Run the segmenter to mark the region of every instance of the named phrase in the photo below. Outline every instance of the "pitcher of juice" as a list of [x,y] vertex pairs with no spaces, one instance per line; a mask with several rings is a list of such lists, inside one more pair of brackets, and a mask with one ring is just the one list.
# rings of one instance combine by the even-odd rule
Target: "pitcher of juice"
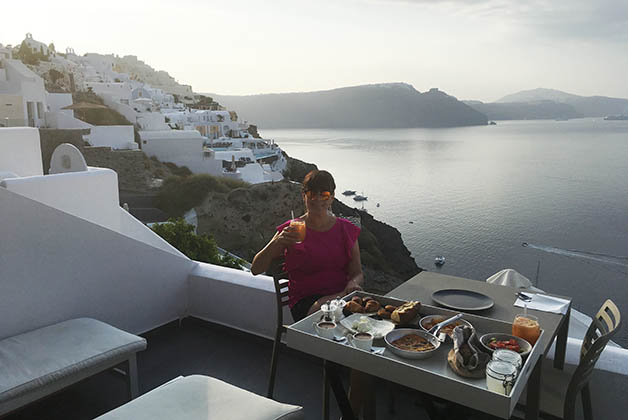
[[526,314],[517,314],[512,324],[512,335],[519,337],[529,342],[533,347],[540,335],[540,326],[537,317],[532,315]]
[[301,243],[305,240],[306,232],[306,225],[304,220],[298,219],[292,219],[290,223],[290,227],[293,231],[298,233],[299,237],[297,243]]

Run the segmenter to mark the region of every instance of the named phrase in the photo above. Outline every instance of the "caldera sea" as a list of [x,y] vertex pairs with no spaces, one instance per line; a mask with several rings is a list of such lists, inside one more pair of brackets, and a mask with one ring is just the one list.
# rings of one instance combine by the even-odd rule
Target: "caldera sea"
[[[597,118],[565,121],[504,121],[492,126],[439,129],[392,129],[346,130],[316,129],[262,130],[263,138],[273,139],[291,156],[330,171],[337,181],[336,197],[349,205],[361,208],[362,204],[342,195],[343,190],[354,190],[368,197],[363,207],[376,218],[397,228],[419,266],[428,270],[484,281],[487,277],[504,268],[513,268],[534,281],[538,279],[538,287],[550,292],[573,297],[575,308],[592,316],[607,297],[613,299],[624,314],[628,314],[628,121],[607,121]],[[628,331],[621,331],[615,341],[628,347]],[[446,263],[440,269],[433,264],[436,255],[446,256]]]

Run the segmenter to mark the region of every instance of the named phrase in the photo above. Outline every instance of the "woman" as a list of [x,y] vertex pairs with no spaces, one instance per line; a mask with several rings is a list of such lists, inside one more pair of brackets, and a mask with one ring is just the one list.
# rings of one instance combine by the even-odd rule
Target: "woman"
[[[272,260],[285,255],[285,266],[289,279],[289,304],[294,321],[298,321],[318,310],[322,304],[337,297],[341,297],[361,288],[364,281],[357,238],[360,232],[359,228],[346,219],[335,217],[331,212],[331,207],[334,197],[335,183],[331,174],[326,171],[313,170],[306,175],[302,184],[302,195],[306,209],[306,214],[299,219],[305,220],[306,232],[305,238],[301,243],[298,229],[290,227],[290,220],[277,227],[277,232],[267,245],[254,257],[251,269],[252,274],[256,275],[267,270]],[[353,370],[351,374],[349,400],[354,413],[359,414],[363,409],[365,418],[374,418],[374,393],[373,378],[360,372]]]
[[298,230],[290,227],[290,220],[277,227],[277,232],[267,245],[254,258],[251,269],[254,275],[266,271],[273,259],[285,255],[285,267],[289,277],[289,304],[293,317],[297,321],[318,310],[322,304],[337,297],[346,295],[355,290],[360,290],[364,280],[361,265],[359,248],[357,240],[360,229],[347,220],[335,217],[331,212],[331,206],[334,198],[335,184],[330,172],[315,170],[307,174],[302,185],[302,194],[307,213],[300,218],[305,221],[306,231],[305,239],[300,243]]

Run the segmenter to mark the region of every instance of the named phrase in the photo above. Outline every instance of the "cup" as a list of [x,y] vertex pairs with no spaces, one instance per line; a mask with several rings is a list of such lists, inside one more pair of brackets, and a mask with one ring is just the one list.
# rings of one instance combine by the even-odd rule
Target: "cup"
[[317,334],[322,337],[329,339],[333,339],[335,335],[335,332],[337,324],[331,321],[321,321],[314,324]]
[[371,351],[373,342],[373,334],[366,332],[357,332],[352,336],[351,341],[354,347],[367,351]]
[[529,314],[518,314],[513,321],[512,326],[512,335],[516,336],[525,340],[529,342],[533,347],[540,336],[540,326],[537,317]]
[[305,240],[306,232],[306,225],[304,220],[298,219],[292,219],[290,223],[290,227],[292,231],[296,232],[298,235],[298,239],[296,243],[301,243]]

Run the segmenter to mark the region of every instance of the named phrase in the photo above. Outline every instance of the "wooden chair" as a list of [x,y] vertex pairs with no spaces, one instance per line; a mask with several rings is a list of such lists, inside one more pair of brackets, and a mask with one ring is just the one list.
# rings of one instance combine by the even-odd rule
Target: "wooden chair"
[[267,397],[272,399],[274,390],[274,386],[276,374],[279,349],[282,335],[286,330],[283,318],[283,308],[288,305],[289,301],[288,294],[288,274],[284,269],[284,258],[280,257],[273,260],[266,274],[273,277],[276,299],[276,311],[277,315],[275,335],[271,360],[269,380],[267,393]]
[[[541,390],[540,413],[541,418],[554,419],[574,420],[576,411],[576,400],[579,392],[581,394],[583,410],[585,420],[593,420],[593,417],[589,381],[597,360],[610,339],[617,333],[621,325],[621,315],[616,305],[609,298],[602,306],[593,320],[585,335],[580,354],[580,361],[570,377],[568,368],[564,371],[552,368],[544,370]],[[521,401],[526,401],[522,397]]]

